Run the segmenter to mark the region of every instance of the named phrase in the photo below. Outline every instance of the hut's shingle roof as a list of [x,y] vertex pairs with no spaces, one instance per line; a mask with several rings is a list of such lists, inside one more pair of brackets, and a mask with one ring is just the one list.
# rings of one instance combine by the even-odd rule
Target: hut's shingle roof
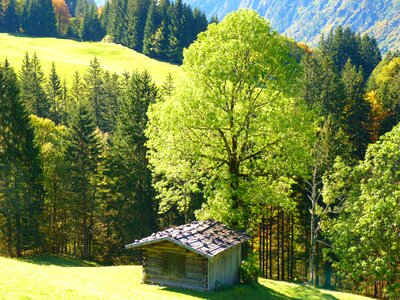
[[140,247],[162,241],[169,241],[176,244],[193,251],[203,256],[212,257],[232,247],[245,242],[251,238],[247,235],[230,229],[225,225],[219,222],[212,220],[206,221],[195,221],[191,223],[167,229],[167,230],[154,233],[151,236],[138,240],[131,244],[124,246],[128,249]]

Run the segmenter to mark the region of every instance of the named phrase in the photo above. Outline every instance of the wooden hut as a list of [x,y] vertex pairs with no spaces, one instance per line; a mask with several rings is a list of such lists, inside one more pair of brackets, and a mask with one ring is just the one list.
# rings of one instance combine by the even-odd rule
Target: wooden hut
[[202,291],[210,291],[219,287],[235,284],[239,282],[239,270],[241,259],[241,244],[249,240],[249,236],[230,229],[225,225],[217,221],[210,220],[206,221],[195,222],[152,234],[152,235],[125,246],[127,249],[140,248],[143,252],[143,282],[149,284],[158,284],[173,287],[185,288]]

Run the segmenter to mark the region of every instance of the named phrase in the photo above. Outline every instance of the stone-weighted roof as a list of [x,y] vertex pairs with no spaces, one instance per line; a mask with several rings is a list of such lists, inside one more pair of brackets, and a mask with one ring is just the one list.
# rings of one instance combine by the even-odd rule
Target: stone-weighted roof
[[169,241],[206,257],[210,258],[235,246],[245,242],[251,238],[247,235],[230,229],[225,225],[217,221],[211,220],[205,221],[195,221],[191,223],[167,229],[167,230],[154,233],[151,236],[138,240],[131,244],[125,246],[126,249],[139,248],[151,244],[157,243],[161,241]]

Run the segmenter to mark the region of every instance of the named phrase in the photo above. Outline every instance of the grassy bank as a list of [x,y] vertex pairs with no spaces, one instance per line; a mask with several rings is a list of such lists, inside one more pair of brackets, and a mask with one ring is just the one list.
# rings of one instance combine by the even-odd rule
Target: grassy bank
[[219,292],[203,293],[141,284],[142,270],[140,266],[124,266],[102,267],[92,263],[79,261],[64,257],[50,256],[48,257],[37,257],[20,260],[0,258],[0,299],[147,299],[213,299],[217,300],[252,299],[269,299],[286,300],[290,299],[325,300],[348,299],[356,300],[369,299],[360,296],[317,289],[301,285],[261,279],[260,284],[253,286],[238,285]]

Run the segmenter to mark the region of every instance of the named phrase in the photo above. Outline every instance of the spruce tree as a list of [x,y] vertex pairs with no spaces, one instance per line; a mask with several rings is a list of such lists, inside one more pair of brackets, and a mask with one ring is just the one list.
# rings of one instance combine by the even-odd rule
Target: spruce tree
[[170,20],[169,27],[168,26],[169,31],[168,40],[168,50],[167,55],[168,59],[172,62],[181,63],[183,56],[182,50],[183,52],[184,44],[183,17],[184,9],[183,4],[181,0],[177,0],[170,5],[168,12]]
[[161,23],[160,17],[158,12],[156,0],[151,0],[150,3],[144,30],[143,47],[143,53],[147,55],[152,56],[155,54],[153,43],[154,36],[157,30]]
[[102,130],[106,127],[105,121],[102,116],[103,114],[104,108],[103,104],[104,100],[103,71],[97,58],[95,57],[90,63],[87,72],[84,77],[84,95],[86,100],[91,107],[94,114],[95,120],[95,125]]
[[98,17],[97,12],[95,7],[91,7],[84,13],[80,28],[80,33],[79,33],[81,40],[88,41],[97,41],[101,40],[104,36],[105,32]]
[[42,192],[40,181],[41,173],[39,162],[38,151],[33,143],[34,134],[27,114],[18,96],[19,92],[16,74],[6,61],[0,68],[0,110],[0,195],[0,214],[4,217],[6,225],[5,229],[9,255],[21,256],[24,250],[33,250],[40,246],[41,240],[39,229],[39,221],[42,204],[41,198]]
[[354,146],[355,154],[354,156],[359,159],[363,159],[368,143],[370,142],[368,133],[365,124],[367,125],[370,108],[364,98],[365,89],[363,71],[357,71],[356,67],[348,60],[344,67],[342,74],[342,80],[345,94],[344,105],[341,122],[345,132],[347,133]]
[[56,36],[56,18],[53,6],[51,0],[27,0],[24,4],[22,26],[23,31],[27,34],[38,36]]
[[[110,149],[109,166],[111,182],[110,186],[111,192],[115,198],[113,202],[108,204],[116,211],[115,219],[119,225],[114,229],[118,238],[123,240],[143,236],[151,233],[155,226],[154,222],[155,218],[155,205],[154,201],[155,193],[151,184],[152,180],[151,173],[148,168],[147,151],[145,144],[147,139],[144,133],[147,123],[147,112],[149,105],[155,101],[158,95],[157,89],[147,72],[140,73],[134,72],[130,77],[126,88],[123,92],[123,100],[121,104],[121,112],[118,118],[116,131],[111,140],[112,148]],[[118,246],[120,253],[122,248]]]
[[11,33],[15,33],[19,31],[20,24],[19,23],[19,17],[16,11],[16,1],[14,0],[10,0],[8,3],[7,9],[5,12],[5,29],[6,31]]
[[126,17],[127,4],[127,0],[114,0],[111,6],[110,14],[110,18],[107,29],[107,33],[113,37],[115,43],[119,43],[123,40],[126,22],[127,22]]
[[167,77],[162,86],[161,87],[160,91],[162,96],[167,98],[171,97],[173,92],[175,88],[174,85],[174,81],[171,73],[168,73]]
[[103,82],[104,92],[104,97],[102,115],[102,120],[104,120],[103,132],[111,132],[115,130],[116,124],[117,119],[119,115],[120,109],[120,99],[121,93],[120,80],[117,73],[111,74],[107,71],[103,75],[104,84]]
[[55,123],[60,123],[64,112],[62,102],[63,93],[63,89],[61,81],[56,71],[55,64],[53,61],[50,72],[49,77],[46,84],[47,96],[50,102],[51,107],[50,110],[50,115],[52,119]]
[[91,245],[93,239],[91,233],[93,229],[93,217],[96,207],[96,177],[98,173],[98,165],[100,161],[101,145],[94,121],[94,117],[88,104],[83,102],[78,104],[76,109],[72,114],[70,122],[70,133],[68,155],[70,162],[70,173],[72,185],[72,195],[74,204],[72,212],[72,217],[75,221],[76,232],[81,233],[79,237],[75,237],[81,248],[81,254],[82,258],[89,258]]
[[21,87],[21,98],[30,114],[34,114],[40,117],[48,117],[50,114],[50,104],[47,97],[43,87],[45,82],[43,71],[42,71],[40,62],[35,52],[31,60],[27,52],[22,63],[21,70],[19,76]]

